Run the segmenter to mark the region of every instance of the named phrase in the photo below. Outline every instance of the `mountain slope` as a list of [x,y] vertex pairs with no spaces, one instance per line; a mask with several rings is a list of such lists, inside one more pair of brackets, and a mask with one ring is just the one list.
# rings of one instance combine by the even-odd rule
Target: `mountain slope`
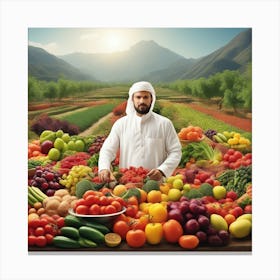
[[200,61],[193,65],[191,69],[183,74],[180,78],[182,79],[186,79],[203,77],[207,77],[216,73],[221,72],[227,69],[230,70],[242,70],[246,64],[252,61],[252,33],[251,29],[249,29],[243,32],[242,32],[230,41],[227,45],[200,59]]
[[146,74],[163,69],[165,69],[171,65],[180,61],[184,61],[186,65],[190,62],[183,57],[173,52],[166,48],[163,48],[153,41],[140,41],[140,42],[131,47],[128,51],[119,52],[110,54],[88,54],[76,53],[60,56],[64,60],[85,72],[90,73],[94,73],[94,76],[100,80],[105,81],[130,81],[138,79]]
[[92,76],[82,73],[82,72],[63,60],[58,58],[55,56],[50,54],[41,48],[34,47],[32,46],[28,46],[28,73],[38,79],[48,81],[55,81],[61,77],[72,80],[93,80]]

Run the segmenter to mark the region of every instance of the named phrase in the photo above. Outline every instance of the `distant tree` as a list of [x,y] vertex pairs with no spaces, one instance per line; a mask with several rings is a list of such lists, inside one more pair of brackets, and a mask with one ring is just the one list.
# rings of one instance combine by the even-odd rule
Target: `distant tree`
[[69,85],[68,87],[69,82],[68,81],[63,79],[59,79],[58,82],[58,98],[60,99],[68,96],[68,89]]
[[58,97],[58,88],[57,83],[53,82],[49,82],[47,86],[47,88],[45,92],[44,93],[44,97],[50,99],[50,102],[53,98],[54,99]]
[[249,109],[251,112],[252,108],[252,63],[249,63],[244,74],[244,84],[243,89],[240,95],[244,102],[244,108]]
[[32,100],[39,99],[41,96],[41,91],[39,83],[35,77],[29,76],[28,79],[28,97],[29,101],[34,101]]
[[221,89],[224,93],[223,102],[224,107],[232,107],[235,113],[237,112],[237,108],[242,106],[244,102],[240,95],[241,90],[242,92],[243,84],[243,80],[240,73],[237,71],[232,71],[226,70],[223,72],[222,79]]

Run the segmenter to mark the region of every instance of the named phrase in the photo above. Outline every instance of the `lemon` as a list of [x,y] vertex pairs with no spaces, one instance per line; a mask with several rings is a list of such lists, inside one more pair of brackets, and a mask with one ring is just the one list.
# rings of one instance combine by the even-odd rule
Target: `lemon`
[[105,237],[105,244],[109,247],[114,247],[118,246],[121,242],[121,236],[119,234],[115,233],[106,233],[104,239]]
[[168,193],[168,200],[171,201],[178,201],[181,197],[182,195],[181,190],[174,188],[173,188],[169,190]]

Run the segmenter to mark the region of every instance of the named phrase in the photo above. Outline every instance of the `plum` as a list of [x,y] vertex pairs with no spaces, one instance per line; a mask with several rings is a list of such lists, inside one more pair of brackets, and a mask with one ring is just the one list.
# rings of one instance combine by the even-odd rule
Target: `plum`
[[185,224],[184,229],[185,227],[185,232],[188,234],[195,234],[200,228],[198,221],[195,219],[192,219],[188,220]]

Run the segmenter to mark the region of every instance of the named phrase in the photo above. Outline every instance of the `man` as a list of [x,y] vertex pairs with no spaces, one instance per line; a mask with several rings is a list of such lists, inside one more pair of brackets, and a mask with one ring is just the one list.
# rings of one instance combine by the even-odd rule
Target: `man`
[[148,176],[154,180],[160,180],[164,177],[169,177],[178,165],[181,159],[181,145],[174,127],[171,121],[167,118],[153,112],[154,105],[156,100],[155,90],[149,82],[142,81],[132,85],[129,91],[129,96],[126,109],[126,115],[115,122],[108,137],[106,139],[100,151],[98,167],[99,167],[99,177],[102,182],[106,182],[115,179],[110,171],[111,167],[111,163],[114,159],[119,148],[120,150],[120,155],[119,168],[129,168],[130,166],[139,167],[141,166],[149,170]]

